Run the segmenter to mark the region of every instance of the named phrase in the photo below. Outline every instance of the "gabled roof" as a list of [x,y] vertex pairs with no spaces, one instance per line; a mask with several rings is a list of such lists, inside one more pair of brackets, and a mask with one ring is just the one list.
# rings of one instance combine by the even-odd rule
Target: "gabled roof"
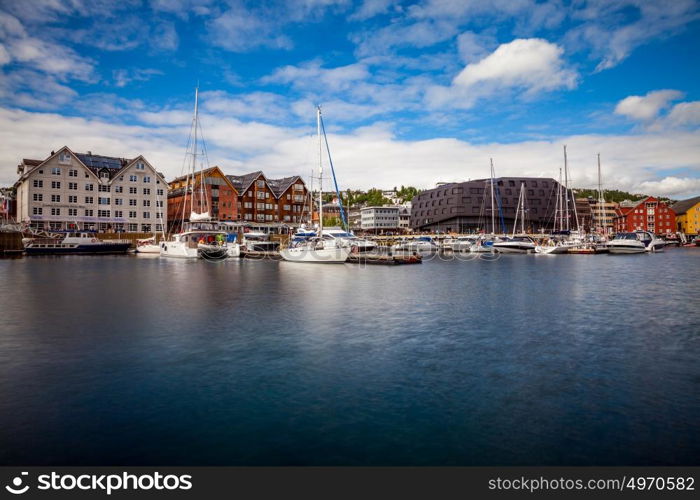
[[42,161],[44,160],[27,159],[23,159],[22,162],[24,165],[33,166],[37,166],[44,162]]
[[297,180],[301,180],[300,176],[296,175],[296,176],[287,177],[279,179],[268,179],[268,183],[274,194],[276,198],[280,198],[284,193],[292,184],[296,183]]
[[[218,166],[214,166],[206,169],[201,173],[196,173],[194,177],[198,177],[203,174],[205,177],[209,174],[216,170],[220,170]],[[170,181],[170,183],[176,182],[184,180],[188,177],[188,175],[184,175],[176,178]],[[227,177],[229,176],[224,176]]]
[[699,196],[685,200],[680,201],[670,206],[670,208],[677,214],[675,215],[680,215],[684,214],[691,208],[700,202],[700,196]]
[[234,186],[238,192],[242,195],[253,183],[257,179],[261,176],[268,182],[262,171],[258,171],[238,176],[236,175],[228,175],[226,176]]

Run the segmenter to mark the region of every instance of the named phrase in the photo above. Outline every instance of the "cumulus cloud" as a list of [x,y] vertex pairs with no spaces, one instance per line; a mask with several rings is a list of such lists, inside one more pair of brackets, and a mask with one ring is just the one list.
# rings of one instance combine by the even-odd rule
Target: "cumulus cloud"
[[311,61],[298,66],[289,65],[279,68],[272,74],[262,79],[262,83],[278,83],[289,84],[298,88],[322,88],[331,91],[339,91],[346,90],[359,81],[363,81],[371,77],[367,68],[363,63],[358,63],[331,68],[322,68],[320,61]]
[[684,198],[690,195],[700,193],[700,178],[692,178],[688,177],[682,178],[671,176],[659,180],[649,181],[645,181],[638,184],[635,192],[646,193],[654,193],[655,195],[673,198]]
[[154,76],[163,74],[161,70],[146,68],[145,69],[139,68],[134,68],[132,69],[117,69],[112,71],[113,80],[116,87],[124,87],[133,82],[140,82],[149,80]]
[[519,92],[528,99],[540,92],[574,88],[577,84],[578,74],[571,69],[567,68],[562,57],[563,49],[554,44],[542,39],[517,39],[509,43],[502,44],[490,54],[476,62],[467,65],[453,80],[451,86],[433,86],[428,90],[426,100],[431,107],[439,107],[449,104],[464,109],[470,108],[480,99],[497,94],[501,95],[505,92]]
[[694,101],[690,102],[682,102],[675,105],[668,115],[668,122],[674,126],[700,126],[700,101]]
[[652,91],[643,96],[629,96],[619,102],[615,109],[615,113],[635,120],[644,121],[649,121],[657,118],[660,111],[667,107],[671,101],[677,100],[683,97],[683,93],[677,90],[667,89],[664,90]]
[[575,72],[566,68],[562,59],[563,49],[554,44],[542,39],[517,39],[509,43],[500,45],[494,52],[476,63],[467,65],[453,80],[453,84],[466,88],[484,84],[499,87],[519,87],[533,93],[543,90],[551,90],[559,88],[575,88],[577,76]]

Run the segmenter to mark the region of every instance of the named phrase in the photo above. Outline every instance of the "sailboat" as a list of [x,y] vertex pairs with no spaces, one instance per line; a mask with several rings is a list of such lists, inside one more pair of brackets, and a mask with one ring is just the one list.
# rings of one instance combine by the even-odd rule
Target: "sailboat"
[[[198,134],[201,130],[198,117],[198,89],[196,87],[194,113],[191,129],[192,151],[186,151],[186,158],[191,155],[191,160],[186,178],[181,213],[181,232],[174,234],[171,239],[162,241],[160,245],[160,255],[164,257],[187,258],[204,258],[210,260],[219,260],[227,258],[229,253],[226,243],[227,233],[219,228],[218,222],[210,216],[207,197],[205,191],[204,164],[200,164],[199,175],[199,189],[195,190],[198,149]],[[195,206],[195,200],[198,194],[199,199]],[[187,218],[188,201],[190,210]],[[200,211],[194,211],[196,206]]]
[[307,263],[344,263],[348,258],[351,248],[337,239],[329,240],[323,240],[323,201],[322,197],[323,189],[323,146],[321,130],[321,109],[319,105],[317,108],[317,131],[319,146],[319,227],[316,234],[319,236],[296,242],[293,246],[280,250],[280,254],[285,261]]
[[[493,246],[496,251],[503,253],[528,253],[534,251],[536,247],[535,243],[529,236],[525,236],[525,208],[524,183],[521,183],[521,187],[516,212],[516,216],[513,225],[512,237],[505,237],[493,243]],[[516,235],[518,217],[520,213],[521,219],[521,235]]]

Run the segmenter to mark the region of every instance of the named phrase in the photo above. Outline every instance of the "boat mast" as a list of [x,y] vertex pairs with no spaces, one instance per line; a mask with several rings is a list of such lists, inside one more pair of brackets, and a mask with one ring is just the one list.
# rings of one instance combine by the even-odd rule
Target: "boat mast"
[[564,227],[563,218],[563,204],[562,181],[562,167],[558,170],[560,171],[558,189],[557,196],[558,210],[555,219],[555,221],[557,217],[559,221],[559,231],[563,231]]
[[521,184],[522,205],[521,210],[522,210],[521,217],[521,234],[526,234],[525,231],[525,203],[524,188],[524,184]]
[[603,195],[602,186],[601,174],[600,153],[597,154],[598,170],[598,221],[601,234],[605,232],[605,228],[603,222],[603,205],[605,202]]
[[322,180],[323,176],[322,159],[322,148],[321,125],[321,109],[320,104],[317,108],[317,130],[319,150],[319,227],[318,236],[321,237],[323,229],[323,203]]
[[491,190],[490,188],[491,194],[491,209],[492,235],[495,235],[495,215],[494,192],[494,179],[495,175],[492,157],[490,160],[491,170]]
[[519,195],[518,204],[516,208],[515,221],[514,219],[512,237],[515,237],[518,219],[518,216],[520,212],[521,208],[521,203],[523,192],[523,185],[521,182],[521,187]]
[[567,158],[566,145],[563,146],[564,154],[564,165],[565,199],[564,198],[565,206],[566,231],[570,229],[569,210],[569,203],[568,180],[568,169]]

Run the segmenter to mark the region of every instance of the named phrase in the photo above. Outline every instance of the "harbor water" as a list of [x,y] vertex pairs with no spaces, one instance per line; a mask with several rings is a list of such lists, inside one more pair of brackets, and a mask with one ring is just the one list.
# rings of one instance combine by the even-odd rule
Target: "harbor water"
[[129,256],[0,259],[0,464],[9,465],[696,465],[700,456],[700,248],[671,248],[660,254],[617,256],[504,256],[496,260],[429,259],[415,266],[306,265],[275,261],[189,261]]

